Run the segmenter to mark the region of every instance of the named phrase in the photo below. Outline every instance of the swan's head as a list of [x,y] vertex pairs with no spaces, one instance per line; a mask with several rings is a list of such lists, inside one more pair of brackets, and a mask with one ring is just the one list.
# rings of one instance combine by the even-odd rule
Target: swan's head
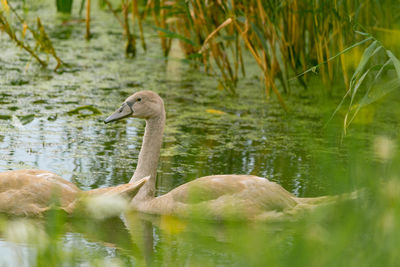
[[140,118],[148,120],[148,119],[157,118],[164,115],[164,106],[162,98],[156,93],[151,91],[140,91],[127,98],[119,109],[118,109],[112,114],[107,118],[103,121],[106,123],[119,120],[128,117]]

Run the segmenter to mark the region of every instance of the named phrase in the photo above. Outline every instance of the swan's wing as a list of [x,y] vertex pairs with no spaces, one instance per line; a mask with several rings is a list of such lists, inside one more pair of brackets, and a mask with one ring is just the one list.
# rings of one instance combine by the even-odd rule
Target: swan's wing
[[213,209],[216,213],[223,212],[223,209],[250,210],[252,213],[258,210],[269,211],[280,211],[294,207],[298,204],[294,196],[279,185],[275,183],[271,182],[264,178],[247,175],[218,175],[203,177],[178,187],[166,195],[170,195],[175,203],[193,207],[197,206],[202,209]]
[[75,198],[76,194],[80,191],[75,185],[63,179],[57,175],[48,171],[36,170],[19,170],[17,171],[11,171],[0,173],[0,212],[17,215],[31,215],[36,216],[48,209],[54,203],[62,207],[68,206]]
[[246,189],[246,186],[242,182],[244,178],[238,175],[233,176],[226,176],[223,175],[219,176],[210,176],[199,178],[178,187],[169,192],[173,199],[175,201],[187,204],[194,204],[217,199],[225,195],[229,195],[236,194]]
[[130,199],[134,197],[139,190],[150,178],[150,176],[147,176],[134,183],[131,183],[123,184],[111,187],[101,188],[91,190],[82,192],[83,197],[84,196],[103,196],[101,195],[108,196],[117,195],[119,196],[126,197]]

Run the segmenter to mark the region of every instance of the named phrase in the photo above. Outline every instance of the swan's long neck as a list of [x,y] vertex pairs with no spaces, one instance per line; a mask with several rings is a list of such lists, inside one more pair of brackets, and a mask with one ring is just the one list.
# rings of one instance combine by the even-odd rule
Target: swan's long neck
[[146,120],[146,126],[142,146],[139,154],[138,163],[135,171],[129,183],[134,183],[147,176],[150,176],[150,178],[146,183],[139,191],[135,197],[136,200],[140,200],[148,198],[154,197],[155,192],[156,178],[158,163],[162,141],[163,133],[165,122],[165,112],[163,107],[160,116],[156,117]]

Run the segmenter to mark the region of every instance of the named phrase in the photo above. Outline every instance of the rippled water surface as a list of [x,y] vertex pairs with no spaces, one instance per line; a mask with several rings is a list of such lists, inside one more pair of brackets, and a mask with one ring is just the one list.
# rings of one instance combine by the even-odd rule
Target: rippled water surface
[[[158,173],[157,194],[162,194],[181,184],[201,176],[226,173],[251,174],[265,177],[280,184],[289,191],[299,196],[314,196],[341,192],[350,185],[357,182],[342,179],[351,171],[355,159],[350,152],[350,140],[357,140],[362,152],[369,153],[371,149],[371,141],[375,135],[395,135],[398,129],[399,111],[388,113],[382,107],[378,113],[372,108],[354,126],[360,134],[350,131],[349,137],[341,139],[341,118],[334,119],[328,126],[324,127],[340,98],[330,95],[326,89],[316,83],[306,90],[294,87],[291,96],[285,96],[290,112],[286,114],[274,98],[268,101],[261,82],[250,58],[247,76],[239,82],[236,96],[232,96],[219,88],[218,77],[206,75],[201,69],[191,68],[180,56],[178,45],[174,46],[170,60],[166,61],[162,56],[156,33],[149,27],[146,34],[149,49],[145,53],[139,46],[136,59],[125,58],[122,30],[111,15],[99,10],[93,12],[92,31],[93,37],[89,42],[84,40],[84,24],[77,22],[63,24],[51,5],[39,1],[27,16],[31,21],[36,13],[40,15],[59,55],[69,66],[56,72],[50,70],[56,63],[51,61],[48,69],[42,69],[23,51],[15,47],[4,33],[0,35],[0,171],[27,168],[35,168],[49,170],[76,184],[84,190],[126,183],[130,178],[135,168],[143,134],[144,121],[130,119],[106,126],[102,120],[120,105],[126,97],[139,90],[154,90],[164,98],[167,112],[167,122]],[[123,250],[114,249],[73,228],[62,237],[66,247],[80,246],[90,253],[99,253],[111,258]],[[101,231],[106,232],[111,228],[124,240],[117,242],[117,247],[129,242],[129,235],[122,222],[112,221],[101,226]],[[217,255],[220,263],[230,262],[234,256],[219,254],[217,246],[207,251],[199,251],[200,255]],[[0,255],[5,255],[17,245],[0,238]],[[155,227],[153,249],[156,254],[164,237]],[[26,254],[28,249],[21,245],[18,250]]]

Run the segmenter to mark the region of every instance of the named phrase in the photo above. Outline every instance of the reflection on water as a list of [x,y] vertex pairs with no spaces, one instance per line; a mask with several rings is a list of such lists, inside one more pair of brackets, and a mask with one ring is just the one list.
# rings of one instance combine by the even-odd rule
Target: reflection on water
[[[61,58],[72,66],[56,73],[41,69],[33,63],[26,64],[32,60],[1,35],[0,40],[0,69],[3,75],[0,80],[0,171],[24,168],[38,168],[52,171],[73,182],[83,189],[89,189],[126,183],[134,172],[143,133],[144,122],[131,119],[111,125],[104,125],[102,120],[120,105],[124,99],[135,91],[146,89],[157,91],[164,99],[167,112],[167,123],[158,174],[158,194],[162,194],[183,183],[205,175],[228,173],[259,175],[277,182],[298,196],[313,196],[343,191],[344,185],[332,187],[352,165],[346,144],[340,146],[340,126],[335,128],[335,121],[331,124],[333,131],[323,126],[338,100],[299,92],[288,100],[292,112],[286,115],[274,100],[267,102],[260,82],[251,69],[247,77],[239,82],[238,96],[229,96],[218,90],[218,80],[190,67],[177,59],[179,54],[168,62],[162,58],[157,39],[149,32],[149,50],[145,53],[139,50],[136,60],[126,59],[123,54],[122,33],[110,15],[95,11],[92,26],[94,37],[89,43],[83,39],[83,25],[63,26],[51,11],[43,17]],[[189,264],[195,262],[197,257],[218,256],[220,263],[231,262],[235,257],[229,248],[218,252],[226,238],[220,229],[212,232],[214,236],[210,236],[200,230],[191,232],[179,240],[167,231],[160,229],[160,217],[154,227],[151,222],[117,218],[110,222],[92,222],[78,223],[65,230],[63,241],[65,247],[85,247],[86,251],[112,257],[116,253],[125,253],[128,261],[168,261],[168,257],[178,257],[185,254],[178,249],[200,248],[190,243],[188,235],[196,235],[197,239],[211,240],[216,245],[211,249],[204,247],[188,260]],[[17,245],[21,254],[27,254],[25,247],[0,240],[0,255],[8,254]],[[174,251],[175,255],[160,255],[163,246],[180,247]],[[372,134],[367,132],[364,136],[354,138],[367,138]],[[168,222],[176,228],[179,223]],[[13,258],[7,263],[13,266]],[[81,106],[86,108],[77,112]],[[223,112],[208,112],[214,110]]]
[[29,265],[27,261],[21,259],[26,259],[29,257],[28,248],[24,245],[11,244],[10,242],[7,242],[0,240],[0,264],[3,266],[19,266],[24,267]]

